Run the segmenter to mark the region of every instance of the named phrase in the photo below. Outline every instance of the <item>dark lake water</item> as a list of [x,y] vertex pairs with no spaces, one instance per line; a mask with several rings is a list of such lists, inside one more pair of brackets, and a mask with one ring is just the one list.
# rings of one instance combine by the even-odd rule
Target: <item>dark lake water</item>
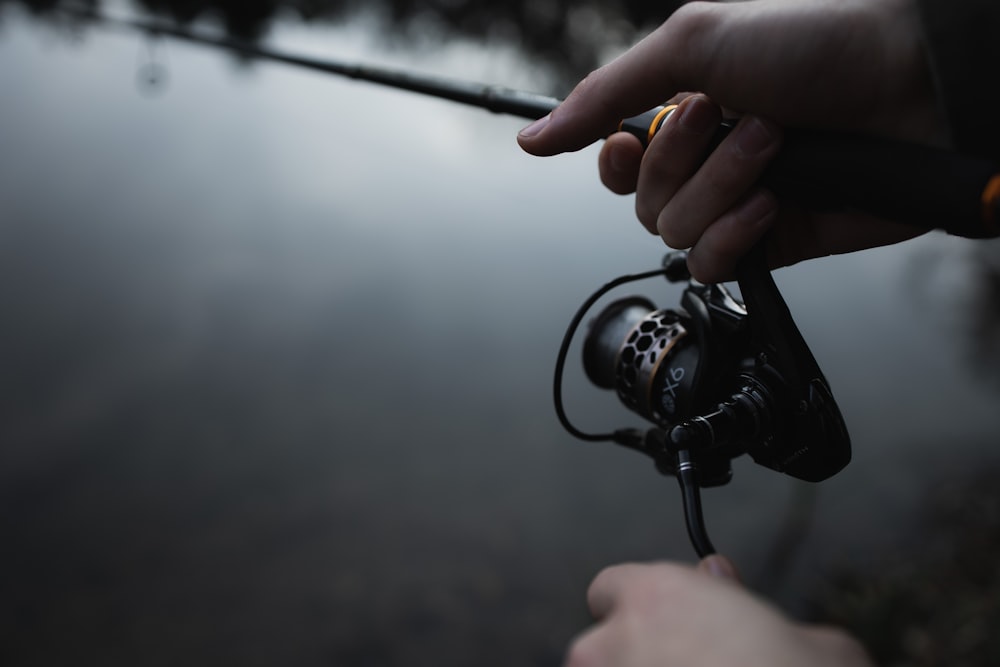
[[[0,12],[0,484],[0,662],[7,664],[557,665],[567,641],[587,623],[583,597],[587,582],[601,567],[623,560],[691,558],[674,482],[628,451],[576,442],[559,428],[549,398],[553,362],[564,328],[581,300],[610,277],[657,266],[664,249],[633,220],[631,200],[603,191],[596,177],[596,149],[544,161],[521,154],[513,139],[522,121],[369,85],[268,64],[242,65],[223,53],[177,43],[161,43],[154,56],[170,76],[162,91],[137,88],[136,73],[150,58],[143,38],[120,31],[91,29],[72,39],[9,8]],[[907,244],[780,270],[775,278],[831,383],[853,435],[855,461],[833,481],[807,487],[740,459],[732,485],[705,493],[708,526],[718,547],[738,560],[754,586],[793,611],[830,567],[845,560],[865,561],[908,537],[913,508],[941,478],[992,462],[1000,428],[996,359],[983,353],[979,275],[998,257],[998,246],[930,235]],[[363,19],[334,29],[281,24],[271,38],[284,48],[547,92],[547,77],[511,51],[455,41],[422,51],[387,50]],[[567,380],[570,411],[594,429],[638,424],[610,396],[587,387],[574,357]],[[777,561],[772,551],[787,517],[807,510],[807,529]],[[676,305],[679,289],[653,282],[641,290],[663,305]]]

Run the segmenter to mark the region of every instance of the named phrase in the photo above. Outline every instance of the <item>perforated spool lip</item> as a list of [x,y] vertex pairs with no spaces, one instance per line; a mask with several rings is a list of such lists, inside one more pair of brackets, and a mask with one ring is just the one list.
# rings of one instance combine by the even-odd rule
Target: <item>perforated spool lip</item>
[[[607,305],[589,324],[589,330],[584,342],[583,352],[584,370],[589,380],[596,386],[606,389],[614,389],[616,385],[615,373],[620,352],[620,343],[615,345],[616,350],[610,353],[602,347],[604,338],[593,334],[597,331],[604,331],[612,321],[630,308],[641,308],[651,313],[657,310],[656,306],[649,299],[639,296],[632,296],[619,299]],[[614,361],[610,364],[603,364],[599,362],[606,355]],[[641,318],[637,325],[646,318]],[[630,329],[627,335],[632,335]]]
[[688,333],[676,312],[664,308],[650,313],[633,327],[619,351],[615,366],[615,387],[620,399],[630,409],[650,419],[655,419],[651,398],[652,385],[661,365],[675,347]]

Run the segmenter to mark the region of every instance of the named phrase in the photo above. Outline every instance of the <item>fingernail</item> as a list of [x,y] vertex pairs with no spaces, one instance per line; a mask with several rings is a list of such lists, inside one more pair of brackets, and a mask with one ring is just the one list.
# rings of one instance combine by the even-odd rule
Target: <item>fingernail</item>
[[745,155],[750,156],[758,154],[772,145],[777,139],[777,135],[771,128],[769,124],[756,117],[750,117],[741,122],[735,131],[735,146]]
[[678,125],[693,134],[704,134],[711,130],[717,121],[711,103],[703,96],[695,95],[682,102],[676,112],[678,116],[677,121]]
[[710,574],[718,578],[734,581],[738,581],[739,578],[734,565],[726,558],[722,556],[714,555],[705,558],[700,565]]
[[547,114],[547,115],[535,121],[521,130],[518,136],[526,138],[532,138],[538,134],[548,125],[551,118],[551,114]]

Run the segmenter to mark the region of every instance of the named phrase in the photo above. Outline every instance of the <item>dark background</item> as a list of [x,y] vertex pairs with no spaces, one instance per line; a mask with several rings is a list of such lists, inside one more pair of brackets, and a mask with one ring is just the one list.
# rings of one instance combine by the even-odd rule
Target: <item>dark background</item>
[[[545,161],[523,155],[513,141],[522,121],[425,98],[65,18],[49,3],[0,2],[0,488],[0,663],[14,665],[97,664],[558,665],[567,641],[587,625],[583,590],[597,570],[616,561],[691,558],[674,485],[630,452],[575,442],[556,423],[549,396],[552,367],[562,331],[581,300],[612,276],[656,266],[664,248],[634,222],[630,200],[606,193],[597,182],[594,149]],[[966,545],[966,536],[996,534],[989,503],[998,429],[998,246],[932,234],[900,246],[812,262],[777,272],[776,279],[833,387],[852,433],[856,455],[849,469],[820,486],[803,485],[739,460],[732,485],[705,493],[708,526],[717,545],[737,560],[751,586],[799,617],[824,616],[894,640],[885,655],[906,646],[928,655],[935,636],[976,637],[967,621],[988,618],[996,541]],[[558,95],[664,18],[640,3],[106,3],[108,11],[146,13],[319,56],[357,60]],[[570,412],[593,429],[637,424],[611,396],[588,388],[573,355],[566,381]],[[653,283],[638,288],[664,306],[676,306],[679,290]],[[965,609],[935,625],[908,610]],[[983,593],[976,604],[956,604],[948,589]],[[956,587],[958,571],[982,575],[972,585]],[[891,562],[906,582],[880,580]]]

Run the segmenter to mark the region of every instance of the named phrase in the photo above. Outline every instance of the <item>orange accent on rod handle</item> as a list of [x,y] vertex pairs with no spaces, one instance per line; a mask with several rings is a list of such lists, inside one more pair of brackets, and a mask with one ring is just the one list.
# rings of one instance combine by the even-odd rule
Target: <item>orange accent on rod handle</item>
[[984,223],[996,234],[1000,234],[1000,174],[995,174],[988,182],[983,191],[982,198],[982,210]]

